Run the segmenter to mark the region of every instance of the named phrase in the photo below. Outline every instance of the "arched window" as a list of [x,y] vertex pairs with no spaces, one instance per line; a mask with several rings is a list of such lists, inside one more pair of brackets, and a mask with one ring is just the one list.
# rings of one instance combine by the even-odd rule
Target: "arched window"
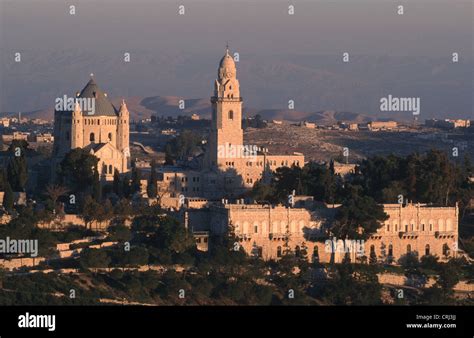
[[278,246],[277,249],[277,257],[281,257],[282,255],[282,250],[281,246]]
[[393,246],[391,243],[388,248],[388,256],[391,257],[393,256]]
[[254,225],[254,233],[256,233],[257,235],[258,231],[258,225]]
[[375,247],[376,246],[372,245],[370,247],[370,253],[371,255],[375,255]]
[[410,254],[411,252],[411,246],[409,243],[407,246],[407,254]]
[[94,133],[90,133],[90,142],[95,142],[95,134]]
[[430,245],[428,244],[426,244],[425,249],[425,254],[426,256],[430,255]]
[[444,225],[444,221],[441,219],[439,219],[438,224],[438,229],[440,232],[444,232],[445,230]]
[[113,169],[112,165],[109,165],[109,174],[112,174],[113,173]]
[[108,133],[108,140],[111,141],[112,141],[112,133]]
[[453,229],[452,221],[451,219],[447,219],[446,222],[446,231],[452,231]]
[[232,110],[231,109],[228,113],[228,118],[231,120],[235,119],[234,118],[234,114]]

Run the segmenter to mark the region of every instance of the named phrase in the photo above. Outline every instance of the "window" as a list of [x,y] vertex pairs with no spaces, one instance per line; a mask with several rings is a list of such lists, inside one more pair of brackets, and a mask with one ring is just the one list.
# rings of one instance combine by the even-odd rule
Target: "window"
[[109,165],[109,174],[112,174],[113,173],[113,169],[112,165]]
[[282,250],[281,246],[278,246],[277,249],[277,257],[281,257],[282,255]]
[[234,118],[234,114],[232,110],[231,109],[228,113],[228,118],[231,120],[235,119]]
[[388,248],[388,256],[391,257],[393,256],[393,246],[390,244]]
[[444,256],[449,256],[449,249],[450,251],[448,244],[447,243],[443,244],[443,246],[442,251]]
[[95,142],[95,134],[94,133],[90,133],[90,142]]
[[370,247],[370,253],[371,255],[375,255],[375,247],[376,246],[372,245]]
[[112,133],[108,133],[108,140],[111,141],[112,141]]
[[430,245],[428,244],[426,244],[425,249],[425,254],[426,256],[430,255]]
[[254,225],[254,233],[258,233],[258,225]]
[[407,254],[410,254],[411,252],[411,246],[409,243],[407,246]]

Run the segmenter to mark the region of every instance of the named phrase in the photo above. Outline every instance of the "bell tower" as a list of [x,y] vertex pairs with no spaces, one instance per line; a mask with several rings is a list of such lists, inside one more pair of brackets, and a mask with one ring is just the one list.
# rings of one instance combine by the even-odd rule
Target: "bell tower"
[[220,62],[218,70],[218,77],[215,81],[214,86],[214,96],[211,97],[212,109],[212,120],[209,141],[209,165],[212,167],[219,167],[231,151],[236,151],[243,146],[242,113],[242,98],[240,94],[239,82],[236,77],[236,66],[227,46],[226,52]]

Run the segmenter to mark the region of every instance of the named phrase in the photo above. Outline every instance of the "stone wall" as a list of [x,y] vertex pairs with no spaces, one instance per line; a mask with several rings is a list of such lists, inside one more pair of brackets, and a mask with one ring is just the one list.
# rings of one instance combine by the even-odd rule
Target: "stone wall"
[[[330,224],[335,210],[330,208],[318,208],[314,209],[250,204],[224,204],[210,206],[210,229],[213,234],[224,233],[229,227],[233,227],[236,234],[240,239],[240,243],[249,255],[258,252],[263,259],[278,259],[287,243],[293,252],[306,248],[310,260],[314,255],[322,262],[340,262],[345,255],[346,250],[349,246],[340,239],[334,239],[336,246],[326,241],[326,227]],[[396,261],[401,257],[409,252],[416,252],[420,257],[426,254],[437,255],[441,260],[456,256],[457,252],[458,230],[458,207],[434,207],[410,204],[405,206],[399,205],[383,205],[389,218],[378,231],[363,243],[348,243],[361,244],[359,250],[350,249],[350,256],[352,261],[362,256],[369,257],[372,250],[380,261]]]

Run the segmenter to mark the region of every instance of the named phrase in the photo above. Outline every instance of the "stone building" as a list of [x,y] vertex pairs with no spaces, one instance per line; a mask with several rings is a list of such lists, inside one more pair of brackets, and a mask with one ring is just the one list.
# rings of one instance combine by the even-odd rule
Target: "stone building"
[[458,231],[458,207],[436,207],[420,204],[384,204],[384,211],[389,217],[378,231],[365,241],[360,242],[333,238],[328,231],[338,206],[330,206],[311,204],[304,204],[299,207],[293,207],[237,203],[231,204],[223,202],[209,206],[205,216],[202,210],[196,210],[194,216],[192,210],[188,210],[187,221],[192,229],[206,230],[206,225],[212,234],[222,234],[232,227],[244,250],[249,254],[259,256],[266,260],[277,259],[281,256],[286,244],[293,251],[297,253],[305,248],[310,260],[317,259],[321,262],[340,262],[348,251],[353,262],[365,256],[368,261],[372,251],[379,262],[395,262],[404,255],[411,252],[417,253],[419,257],[429,254],[438,256],[442,260],[457,255]]
[[[129,160],[130,156],[129,143],[129,112],[124,100],[119,109],[115,108],[106,95],[98,86],[92,77],[81,92],[76,95],[74,109],[55,110],[54,119],[54,137],[53,156],[52,177],[54,178],[58,167],[67,152],[76,148],[82,148],[99,158],[98,168],[102,181],[112,181],[115,169],[120,173],[129,172]],[[81,106],[78,102],[86,102],[83,100],[91,100],[94,110],[88,110]]]
[[211,98],[212,108],[212,117],[210,133],[206,151],[200,162],[200,168],[192,170],[187,169],[165,168],[160,169],[160,175],[158,183],[158,190],[167,191],[169,196],[181,194],[185,196],[213,198],[230,197],[237,197],[255,184],[259,179],[266,179],[276,168],[285,166],[289,167],[293,165],[302,167],[304,163],[304,154],[290,154],[272,155],[256,146],[244,144],[242,124],[242,109],[243,99],[240,94],[240,85],[236,75],[236,67],[234,59],[227,49],[219,64],[217,78],[214,83],[214,93]]
[[369,130],[373,131],[384,130],[388,130],[397,129],[398,125],[399,124],[395,121],[373,121],[369,123],[368,122],[368,126]]

